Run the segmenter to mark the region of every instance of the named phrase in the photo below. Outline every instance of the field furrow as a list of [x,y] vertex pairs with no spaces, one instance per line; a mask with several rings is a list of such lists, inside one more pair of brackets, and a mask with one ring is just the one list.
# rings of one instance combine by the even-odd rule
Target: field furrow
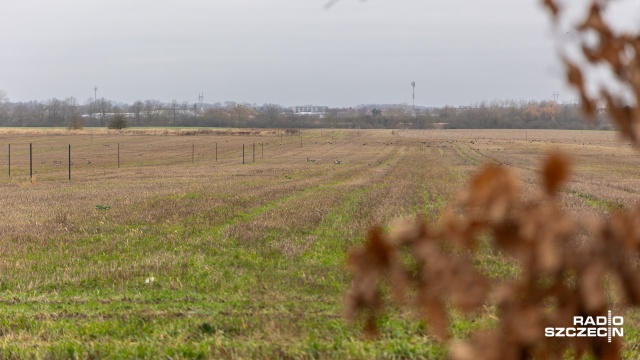
[[[495,163],[515,169],[522,178],[526,192],[538,191],[537,163],[547,149],[571,149],[576,173],[561,194],[564,207],[596,216],[635,204],[639,190],[640,162],[628,146],[615,144],[609,133],[542,132],[488,131],[303,130],[300,136],[282,136],[276,131],[256,131],[246,134],[178,136],[166,131],[129,135],[102,132],[48,136],[39,132],[0,134],[0,141],[12,144],[11,177],[0,178],[0,358],[445,358],[448,350],[424,333],[424,323],[415,321],[415,315],[398,311],[383,320],[380,339],[367,341],[356,328],[343,320],[343,299],[350,279],[345,267],[346,253],[361,242],[372,224],[386,226],[422,214],[436,222],[442,209],[464,188],[469,176],[485,163]],[[475,260],[478,267],[493,278],[509,278],[519,271],[514,263],[487,247]],[[494,325],[495,310],[489,308],[473,320],[457,314],[453,320],[453,337],[466,338],[472,329]],[[34,179],[29,179],[29,143],[33,144]],[[72,181],[67,180],[68,144],[72,151]],[[8,169],[8,157],[0,156],[0,169]],[[245,147],[245,164],[242,164],[242,143]],[[121,163],[117,168],[118,143]]]

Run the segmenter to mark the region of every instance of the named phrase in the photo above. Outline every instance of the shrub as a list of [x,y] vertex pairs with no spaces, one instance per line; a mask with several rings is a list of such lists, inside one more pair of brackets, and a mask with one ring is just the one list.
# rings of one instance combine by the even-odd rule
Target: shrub
[[129,127],[128,122],[125,115],[123,114],[115,114],[110,120],[108,124],[108,128],[111,129],[123,129]]
[[72,130],[80,130],[84,128],[84,121],[81,115],[74,115],[69,121],[67,125],[67,129]]

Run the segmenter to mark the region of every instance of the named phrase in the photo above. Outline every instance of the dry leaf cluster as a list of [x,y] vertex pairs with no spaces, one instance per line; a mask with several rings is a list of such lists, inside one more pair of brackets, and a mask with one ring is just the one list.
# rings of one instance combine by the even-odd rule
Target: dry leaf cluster
[[[637,144],[640,137],[640,106],[640,39],[640,35],[615,31],[611,27],[605,20],[605,14],[613,1],[607,0],[591,0],[583,3],[589,8],[584,18],[572,31],[581,51],[581,60],[564,58],[568,82],[579,92],[583,108],[587,114],[593,116],[598,111],[598,106],[602,105],[622,135]],[[623,91],[617,91],[611,87],[596,85],[598,89],[595,93],[588,91],[587,73],[597,67],[604,68],[610,72],[615,82],[621,85]],[[542,0],[545,6],[551,14],[553,21],[557,24],[563,16],[563,7],[561,1],[555,0]]]
[[[540,170],[542,190],[539,195],[524,199],[518,176],[509,168],[491,165],[484,166],[472,179],[467,189],[450,204],[436,225],[422,218],[395,227],[387,234],[377,227],[371,229],[365,246],[350,253],[348,261],[354,280],[347,296],[346,310],[349,318],[364,315],[366,323],[365,332],[377,335],[377,319],[385,309],[384,290],[387,283],[396,303],[414,307],[422,314],[432,335],[442,340],[449,339],[449,322],[453,308],[465,314],[478,312],[487,304],[496,304],[499,322],[495,329],[478,331],[467,341],[451,343],[451,356],[455,359],[488,359],[563,358],[570,350],[577,356],[587,353],[602,359],[620,358],[621,339],[615,336],[610,343],[606,337],[544,337],[546,327],[572,327],[574,316],[605,316],[612,307],[612,298],[616,299],[616,311],[624,306],[640,306],[640,274],[637,261],[640,250],[640,206],[609,214],[604,220],[576,218],[567,213],[558,202],[558,192],[570,173],[570,162],[561,152],[548,155]],[[637,146],[640,142],[640,39],[637,35],[615,34],[602,18],[609,1],[591,1],[584,21],[574,30],[598,34],[599,42],[594,46],[582,45],[582,51],[589,64],[608,64],[619,81],[626,85],[635,99],[635,105],[624,101],[619,95],[602,88],[596,97],[587,92],[584,66],[565,59],[568,81],[579,91],[585,112],[594,115],[600,102],[622,134]],[[495,249],[520,265],[520,274],[513,280],[493,280],[481,273],[474,264],[474,257],[483,238]],[[562,14],[562,4],[554,0],[543,0],[556,22]],[[583,234],[589,234],[587,242],[581,239]]]
[[[572,327],[574,316],[606,316],[611,305],[605,283],[617,284],[619,305],[640,306],[640,274],[634,261],[640,252],[640,207],[613,214],[603,221],[574,219],[561,207],[556,199],[558,190],[569,173],[569,162],[562,154],[554,153],[547,157],[541,172],[544,188],[538,197],[524,200],[517,174],[508,168],[492,165],[485,166],[472,178],[468,189],[445,210],[439,224],[433,225],[422,219],[397,226],[386,235],[378,228],[371,229],[366,246],[350,253],[349,263],[354,275],[354,281],[347,298],[347,313],[350,318],[363,311],[367,316],[366,332],[376,334],[376,318],[385,308],[382,293],[385,282],[390,284],[394,299],[401,304],[414,304],[429,325],[431,333],[440,340],[448,339],[450,306],[466,314],[478,311],[488,302],[498,307],[499,324],[496,329],[475,334],[469,342],[458,344],[451,349],[453,357],[459,359],[561,358],[566,349],[573,349],[577,355],[590,352],[599,358],[614,359],[619,357],[621,343],[619,337],[608,343],[606,337],[545,337],[545,327]],[[514,280],[492,281],[474,266],[473,259],[482,238],[490,239],[491,245],[502,254],[517,260],[521,267],[520,275]],[[591,236],[589,241],[581,241],[578,236],[586,230]]]

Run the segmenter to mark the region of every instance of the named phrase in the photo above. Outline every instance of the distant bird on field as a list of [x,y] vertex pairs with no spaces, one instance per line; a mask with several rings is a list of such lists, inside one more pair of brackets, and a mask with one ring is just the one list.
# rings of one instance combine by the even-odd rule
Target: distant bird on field
[[341,164],[342,161],[340,160],[336,160],[335,159],[334,164]]

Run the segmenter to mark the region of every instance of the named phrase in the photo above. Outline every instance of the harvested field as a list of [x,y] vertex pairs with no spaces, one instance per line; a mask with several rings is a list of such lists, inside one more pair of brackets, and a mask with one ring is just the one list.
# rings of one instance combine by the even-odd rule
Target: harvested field
[[[399,312],[384,321],[381,338],[371,342],[342,318],[343,298],[350,279],[345,269],[345,252],[359,244],[372,223],[388,224],[421,213],[434,219],[479,165],[490,162],[515,168],[530,192],[538,191],[537,164],[546,150],[559,149],[572,155],[575,173],[562,193],[562,203],[570,211],[595,217],[636,203],[640,189],[640,159],[636,150],[617,140],[615,132],[535,130],[359,130],[304,130],[298,135],[273,130],[231,131],[128,130],[124,132],[88,130],[78,132],[11,129],[0,133],[0,299],[0,357],[35,358],[387,358],[446,358],[446,348],[424,333],[424,324],[414,321],[416,314]],[[478,260],[479,268],[497,278],[513,276],[518,266],[488,249]],[[493,325],[495,309],[488,307],[474,319],[461,316],[454,319],[453,336],[464,339],[472,329]],[[640,314],[628,313],[625,356],[640,357]],[[29,142],[32,146],[33,180],[29,176]],[[71,148],[71,181],[68,180],[68,144]],[[8,173],[8,146],[11,144],[11,178]]]

